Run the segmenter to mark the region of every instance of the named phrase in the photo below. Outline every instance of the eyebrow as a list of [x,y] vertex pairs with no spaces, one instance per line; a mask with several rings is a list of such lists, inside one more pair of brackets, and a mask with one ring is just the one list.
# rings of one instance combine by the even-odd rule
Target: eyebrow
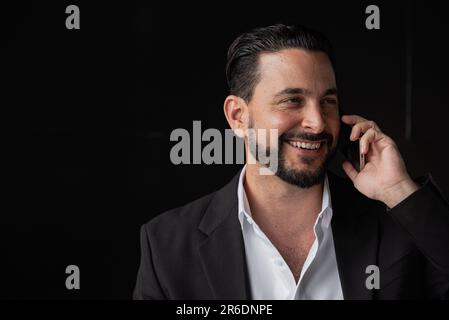
[[[278,97],[286,95],[300,94],[307,95],[311,95],[311,91],[303,88],[296,87],[294,88],[287,88],[280,91],[274,95],[274,97]],[[333,87],[328,89],[324,92],[323,96],[332,95],[337,95],[337,88]]]
[[324,94],[323,96],[332,95],[338,95],[338,93],[337,88],[333,87],[328,89],[327,89]]

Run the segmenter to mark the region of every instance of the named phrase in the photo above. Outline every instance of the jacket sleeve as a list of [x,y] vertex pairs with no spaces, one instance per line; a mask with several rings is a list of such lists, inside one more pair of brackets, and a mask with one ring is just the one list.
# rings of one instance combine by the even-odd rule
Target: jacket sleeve
[[407,232],[417,247],[430,265],[428,269],[426,281],[431,290],[430,296],[434,298],[449,298],[449,204],[433,180],[432,175],[428,175],[415,181],[422,186],[415,192],[393,208],[388,211],[396,222],[402,226]]
[[149,239],[146,225],[142,225],[140,233],[141,255],[139,270],[138,269],[137,278],[135,288],[133,294],[133,300],[159,300],[166,299],[156,274],[154,267],[153,260],[153,256]]

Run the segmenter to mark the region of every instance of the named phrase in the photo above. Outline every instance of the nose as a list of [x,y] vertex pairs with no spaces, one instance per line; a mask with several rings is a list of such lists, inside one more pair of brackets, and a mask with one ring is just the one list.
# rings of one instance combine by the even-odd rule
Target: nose
[[325,121],[323,115],[321,105],[318,103],[312,102],[304,107],[302,114],[302,120],[301,124],[304,129],[309,132],[314,133],[319,133],[323,131],[325,127]]

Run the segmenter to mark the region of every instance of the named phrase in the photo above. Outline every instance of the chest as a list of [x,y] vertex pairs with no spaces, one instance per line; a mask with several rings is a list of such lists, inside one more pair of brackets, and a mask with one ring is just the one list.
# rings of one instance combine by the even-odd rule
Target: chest
[[315,236],[313,232],[308,232],[292,238],[280,237],[272,241],[274,246],[275,246],[289,267],[297,283],[298,282],[302,269],[312,246],[315,240]]

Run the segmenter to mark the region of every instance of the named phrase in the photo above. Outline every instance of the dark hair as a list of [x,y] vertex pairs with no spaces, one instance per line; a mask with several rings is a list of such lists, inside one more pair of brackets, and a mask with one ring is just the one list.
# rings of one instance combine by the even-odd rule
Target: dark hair
[[298,25],[293,26],[281,24],[271,25],[271,26],[253,29],[249,32],[244,33],[235,39],[228,49],[226,71],[226,75],[229,88],[231,94],[241,97],[247,102],[251,100],[255,87],[259,80],[258,63],[259,55],[264,52],[275,52],[289,48],[300,48],[313,51],[318,51],[326,53],[333,64],[332,48],[330,43],[326,37],[317,31]]

